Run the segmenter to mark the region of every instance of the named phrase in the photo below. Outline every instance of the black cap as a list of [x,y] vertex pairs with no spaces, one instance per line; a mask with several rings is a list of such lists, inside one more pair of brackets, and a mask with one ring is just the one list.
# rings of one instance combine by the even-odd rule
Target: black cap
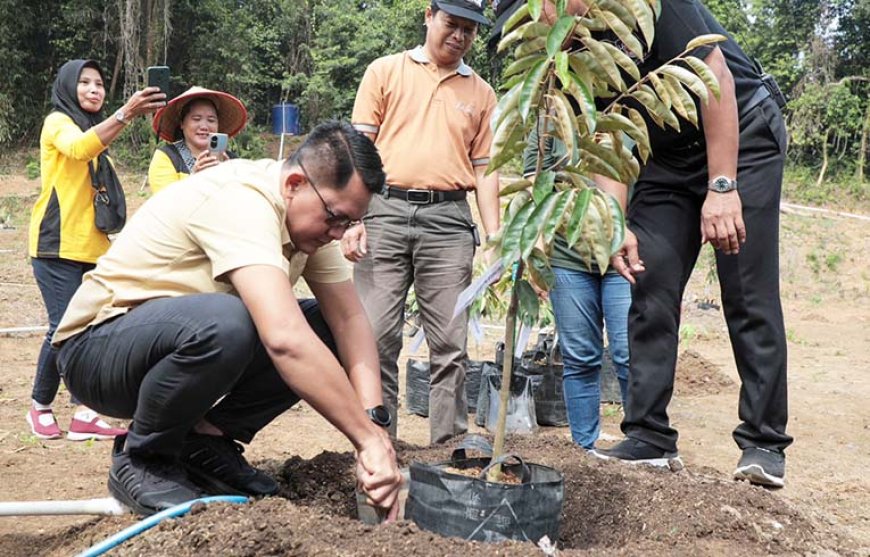
[[505,23],[525,2],[525,0],[500,0],[494,2],[494,6],[496,19],[491,31],[489,42],[491,46],[497,44],[501,37],[503,27]]
[[436,7],[451,15],[473,21],[479,24],[490,25],[491,23],[484,15],[484,0],[432,0],[432,6]]

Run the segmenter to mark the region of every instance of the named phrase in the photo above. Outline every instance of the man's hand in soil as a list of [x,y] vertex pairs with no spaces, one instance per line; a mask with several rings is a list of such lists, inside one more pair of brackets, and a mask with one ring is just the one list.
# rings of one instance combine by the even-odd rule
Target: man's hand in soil
[[360,223],[346,230],[340,242],[342,252],[346,259],[355,263],[360,261],[367,253],[367,238],[364,224]]
[[358,450],[356,471],[358,482],[367,496],[370,504],[383,509],[389,509],[386,519],[387,523],[396,520],[398,513],[398,496],[403,480],[397,465],[395,452],[385,431],[380,430],[378,436],[373,436]]

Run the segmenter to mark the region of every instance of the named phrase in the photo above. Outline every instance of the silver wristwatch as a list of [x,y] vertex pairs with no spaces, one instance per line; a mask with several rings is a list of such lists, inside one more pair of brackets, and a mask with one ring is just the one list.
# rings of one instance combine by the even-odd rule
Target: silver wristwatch
[[118,109],[114,114],[114,118],[119,122],[124,125],[126,125],[129,123],[125,118],[125,114],[123,110],[124,109]]
[[719,176],[709,181],[708,189],[714,192],[721,193],[729,192],[737,189],[737,181],[724,176]]

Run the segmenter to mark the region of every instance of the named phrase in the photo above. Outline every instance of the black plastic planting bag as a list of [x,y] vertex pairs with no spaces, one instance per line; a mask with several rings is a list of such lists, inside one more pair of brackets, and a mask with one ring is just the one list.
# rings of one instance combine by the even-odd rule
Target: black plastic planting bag
[[[406,365],[406,385],[405,392],[407,409],[410,413],[424,417],[429,417],[429,382],[430,366],[429,362],[408,358]],[[476,412],[479,390],[481,382],[481,369],[487,362],[476,361],[471,359],[467,360],[465,387],[469,413]]]
[[[544,535],[554,542],[558,539],[559,524],[564,494],[564,485],[561,473],[549,467],[527,463],[515,455],[504,455],[500,460],[504,470],[520,478],[521,484],[490,483],[484,479],[491,463],[489,458],[465,458],[465,449],[455,450],[450,461],[436,464],[413,462],[410,466],[410,483],[405,518],[412,520],[421,528],[447,536],[458,537],[466,540],[495,542],[507,540],[530,541],[536,544]],[[484,470],[474,477],[448,472],[448,466],[458,469],[479,468]]]

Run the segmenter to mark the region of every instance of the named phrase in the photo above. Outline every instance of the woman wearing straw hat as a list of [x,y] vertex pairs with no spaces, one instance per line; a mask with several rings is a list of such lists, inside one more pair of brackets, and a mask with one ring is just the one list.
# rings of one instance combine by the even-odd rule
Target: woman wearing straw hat
[[[208,152],[209,135],[216,132],[224,133],[231,137],[239,133],[246,124],[247,112],[242,102],[230,94],[194,86],[174,99],[156,113],[153,122],[153,128],[160,138],[168,142],[155,151],[148,172],[149,185],[154,193],[191,174],[223,162]],[[233,153],[227,152],[225,158],[236,158]]]

